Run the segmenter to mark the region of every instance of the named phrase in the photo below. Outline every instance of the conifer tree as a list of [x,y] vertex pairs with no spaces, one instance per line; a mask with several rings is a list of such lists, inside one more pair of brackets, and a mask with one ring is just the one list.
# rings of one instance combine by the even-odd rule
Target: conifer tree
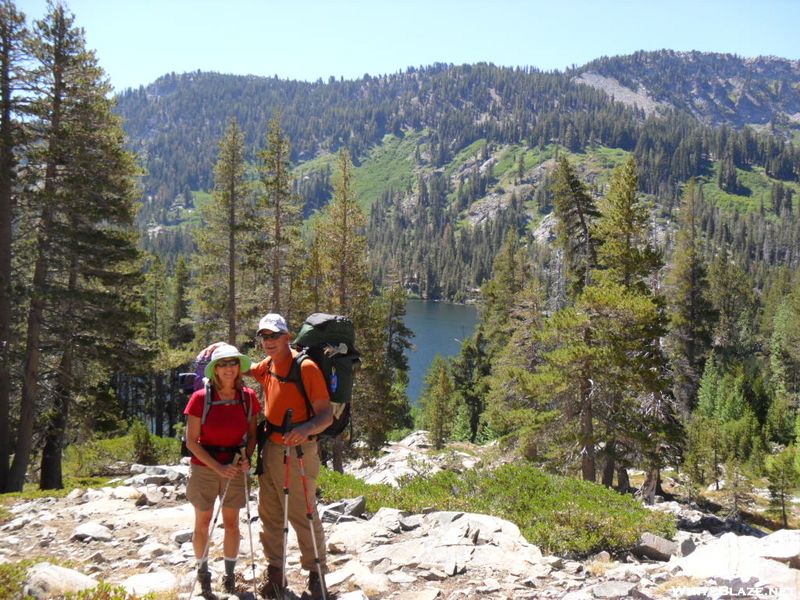
[[719,355],[726,360],[737,360],[752,356],[755,348],[755,322],[757,310],[757,304],[754,292],[755,287],[754,283],[741,264],[731,263],[726,251],[721,251],[709,267],[709,299],[718,317],[713,333],[714,347]]
[[[616,463],[622,455],[646,461],[648,469],[654,474],[673,433],[669,400],[665,396],[664,361],[659,342],[665,331],[665,323],[659,301],[646,284],[661,263],[647,242],[645,208],[637,199],[638,183],[634,161],[629,161],[614,172],[602,216],[596,209],[577,211],[560,210],[561,232],[585,230],[568,223],[586,223],[585,238],[589,242],[583,255],[595,257],[581,263],[591,271],[581,283],[574,305],[554,313],[539,336],[541,347],[541,363],[525,384],[541,406],[558,408],[561,416],[554,423],[563,443],[574,443],[580,455],[582,478],[593,481],[596,477],[596,449],[602,436],[606,461],[603,482],[610,486]],[[585,186],[569,176],[569,163],[562,163],[561,186],[581,190]],[[591,222],[575,214],[591,215],[598,220]]]
[[[26,149],[26,169],[21,173],[26,184],[22,230],[36,232],[24,243],[24,254],[30,265],[30,278],[20,284],[27,290],[26,307],[27,315],[17,447],[4,489],[21,491],[30,457],[35,422],[44,428],[40,486],[44,488],[61,487],[61,457],[73,402],[87,400],[99,378],[111,368],[123,368],[137,350],[137,327],[143,316],[139,307],[140,268],[133,229],[133,178],[137,172],[131,155],[125,149],[120,120],[111,112],[110,87],[92,52],[86,50],[83,31],[73,26],[74,17],[60,4],[49,2],[46,17],[35,23],[29,53],[35,64],[31,75],[34,84],[30,128],[32,142]],[[48,378],[47,387],[39,383]]]
[[[253,239],[251,186],[246,174],[247,165],[243,133],[233,117],[219,146],[220,153],[215,169],[215,185],[211,201],[200,209],[205,226],[193,233],[198,247],[199,272],[195,294],[195,310],[199,315],[198,329],[203,341],[212,341],[216,337],[223,337],[228,344],[236,345],[240,331],[251,330],[255,303],[252,294],[245,303],[245,293],[256,285],[255,279],[246,277],[257,268],[251,263],[245,266],[246,249]],[[242,300],[245,306],[237,305],[237,300]]]
[[23,66],[27,36],[24,15],[19,12],[12,0],[0,0],[0,492],[4,492],[3,484],[7,479],[12,438],[10,424],[10,412],[12,388],[11,354],[12,338],[12,257],[13,223],[16,210],[15,202],[16,158],[15,152],[22,141],[22,125],[24,113],[23,90],[25,86],[25,71]]
[[792,495],[800,481],[800,475],[795,464],[796,458],[796,450],[794,445],[771,457],[767,462],[767,471],[768,487],[770,494],[770,505],[779,511],[784,529],[789,528],[788,517],[792,500]]
[[516,325],[511,316],[511,308],[516,300],[516,296],[528,285],[531,276],[526,249],[522,245],[516,232],[509,232],[502,247],[495,257],[492,268],[492,277],[481,288],[482,313],[480,326],[481,334],[486,341],[489,360],[506,345]]
[[450,436],[458,410],[452,381],[449,371],[448,360],[438,353],[434,358],[424,380],[424,387],[419,400],[419,413],[418,426],[430,432],[431,442],[436,450],[441,449]]
[[324,284],[324,302],[333,306],[338,311],[347,311],[357,323],[361,313],[367,313],[367,304],[372,291],[372,286],[368,276],[368,255],[364,229],[366,225],[366,218],[362,209],[358,204],[353,187],[353,166],[348,149],[344,148],[338,154],[338,171],[334,186],[334,197],[315,223],[315,236],[320,242],[320,266],[325,275]]
[[148,373],[146,393],[145,410],[147,414],[153,416],[153,433],[157,436],[162,437],[169,383],[173,371],[162,368],[170,363],[170,355],[169,340],[170,332],[174,329],[169,308],[168,280],[165,266],[159,255],[151,256],[148,270],[145,276],[145,295],[146,309],[149,319],[147,330],[147,337],[151,342],[157,354],[154,363],[161,367]]
[[[639,181],[636,163],[632,155],[612,172],[608,194],[599,201],[601,216],[595,223],[595,235],[598,242],[597,255],[598,269],[593,273],[594,285],[602,287],[610,283],[622,286],[628,295],[639,296],[642,302],[652,304],[652,310],[638,313],[644,320],[629,326],[630,339],[619,341],[620,350],[629,357],[627,366],[623,366],[618,375],[625,384],[608,390],[607,399],[609,405],[604,412],[612,417],[604,419],[605,439],[603,451],[605,458],[603,484],[610,487],[620,454],[617,449],[620,436],[641,451],[645,449],[640,443],[632,444],[643,424],[641,417],[645,410],[638,408],[636,401],[630,404],[633,414],[625,415],[626,393],[639,396],[641,402],[649,398],[647,413],[653,418],[648,433],[650,439],[657,440],[656,432],[665,433],[668,428],[665,422],[672,419],[671,403],[666,391],[666,358],[662,352],[660,341],[666,331],[666,322],[661,309],[663,301],[652,292],[652,287],[663,262],[649,240],[650,206],[639,198]],[[662,448],[657,445],[650,450],[650,458],[660,456]],[[634,339],[633,334],[643,336]]]
[[[290,321],[294,316],[294,311],[290,306],[292,295],[282,293],[289,290],[294,283],[290,280],[294,273],[291,254],[298,251],[301,243],[299,227],[302,215],[299,197],[292,192],[292,175],[290,162],[291,148],[289,139],[280,127],[280,113],[276,112],[269,124],[266,147],[257,154],[260,161],[258,166],[259,176],[265,191],[259,202],[260,216],[268,232],[264,239],[268,240],[271,270],[271,295],[267,303],[273,311],[281,313]],[[259,254],[263,245],[259,244],[252,248]],[[263,260],[263,256],[255,255],[253,261]]]
[[394,373],[394,381],[404,388],[408,385],[408,373],[409,367],[408,360],[405,351],[414,349],[414,344],[410,341],[416,334],[405,325],[403,318],[406,314],[407,308],[407,297],[404,289],[398,285],[384,291],[383,298],[387,305],[388,319],[387,323],[386,356],[387,361]]
[[596,251],[598,268],[596,278],[599,283],[610,281],[618,283],[632,291],[647,294],[650,290],[651,279],[664,264],[658,253],[651,245],[648,238],[651,207],[639,198],[639,181],[636,163],[632,155],[620,166],[613,170],[608,194],[597,203],[602,217],[595,221],[594,233],[598,241],[598,246]]
[[190,318],[189,292],[190,278],[189,269],[182,254],[176,263],[172,280],[173,288],[170,295],[171,299],[170,313],[171,317],[171,328],[169,339],[170,346],[176,348],[191,342],[194,336]]
[[742,514],[748,507],[754,503],[753,495],[754,485],[751,479],[746,473],[742,464],[737,460],[732,458],[725,464],[725,473],[726,483],[722,493],[724,506],[727,511],[727,518],[739,522],[742,520]]
[[486,409],[486,397],[488,392],[490,367],[485,348],[485,343],[481,334],[477,332],[476,334],[462,341],[458,356],[451,361],[451,372],[455,392],[459,397],[458,404],[463,407],[463,415],[465,430],[461,436],[464,441],[475,442],[483,439],[485,432],[481,430],[481,418]]
[[798,404],[800,403],[800,383],[797,376],[800,371],[800,292],[793,290],[780,304],[773,320],[773,331],[770,342],[770,382],[773,398],[767,413],[766,423],[767,433],[771,440],[784,444],[791,443],[793,436]]
[[688,414],[696,406],[698,389],[705,361],[711,348],[711,334],[716,316],[714,309],[708,298],[709,286],[701,248],[699,216],[702,203],[702,190],[691,180],[683,191],[682,202],[678,214],[678,229],[676,247],[666,280],[667,296],[669,303],[670,327],[666,340],[672,366],[674,396],[684,414]]
[[[343,147],[338,156],[338,171],[335,178],[333,199],[314,222],[314,256],[318,257],[320,294],[318,310],[347,315],[352,319],[358,333],[357,345],[362,354],[362,363],[359,369],[353,395],[353,422],[356,430],[362,432],[372,446],[376,446],[384,441],[386,432],[396,424],[397,416],[405,405],[403,396],[392,392],[392,367],[385,359],[388,317],[386,306],[373,300],[366,241],[363,232],[366,222],[366,217],[357,202],[353,187],[353,167],[348,150]],[[340,435],[334,440],[333,457],[334,469],[341,472],[343,468],[343,439]]]
[[554,214],[557,220],[556,224],[557,244],[563,253],[563,260],[566,266],[565,275],[568,290],[573,298],[590,282],[590,274],[597,264],[596,244],[592,231],[593,222],[600,214],[586,184],[580,180],[573,166],[565,156],[558,159],[551,189],[554,197]]

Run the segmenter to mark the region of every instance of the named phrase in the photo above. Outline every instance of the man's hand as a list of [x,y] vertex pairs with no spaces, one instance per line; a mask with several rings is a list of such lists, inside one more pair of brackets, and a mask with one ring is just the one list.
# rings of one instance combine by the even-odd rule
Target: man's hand
[[210,358],[213,353],[215,349],[225,344],[225,342],[215,342],[205,348],[199,352],[197,356],[197,360],[202,360]]
[[308,441],[308,436],[313,434],[308,422],[297,426],[296,426],[286,433],[283,436],[284,443],[289,446],[294,446]]

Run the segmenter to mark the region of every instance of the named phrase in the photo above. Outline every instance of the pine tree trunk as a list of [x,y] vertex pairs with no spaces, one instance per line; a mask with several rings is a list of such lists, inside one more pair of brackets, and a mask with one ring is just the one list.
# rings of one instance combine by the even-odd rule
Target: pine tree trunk
[[339,473],[343,473],[343,441],[341,435],[334,438],[332,458],[334,471]]
[[[596,478],[596,466],[595,443],[593,426],[592,385],[591,380],[584,376],[580,382],[580,437],[582,460],[582,480],[595,482]],[[584,335],[584,342],[588,346],[591,340],[591,331],[586,329]]]
[[0,493],[9,491],[6,487],[11,450],[10,417],[11,373],[9,362],[10,357],[12,308],[11,297],[11,272],[12,204],[10,176],[7,171],[10,152],[6,153],[6,145],[3,141],[0,163],[0,230]]
[[[53,415],[48,422],[45,437],[45,443],[41,459],[40,486],[42,490],[63,488],[62,467],[62,459],[72,395],[72,385],[74,354],[74,345],[68,341],[64,346],[58,370],[58,375],[54,392],[54,401],[56,405],[52,411]],[[77,287],[77,272],[76,259],[74,256],[68,284],[69,290],[74,293]]]
[[62,461],[66,430],[71,402],[71,397],[68,390],[59,385],[59,392],[57,396],[60,400],[60,406],[54,407],[54,415],[47,424],[47,430],[45,436],[45,443],[42,453],[40,479],[40,490],[63,489]]
[[620,493],[627,494],[630,489],[630,480],[628,474],[627,469],[623,467],[619,467],[617,471],[617,483],[618,481],[617,489]]
[[163,437],[164,423],[164,398],[165,394],[164,383],[164,373],[160,371],[157,375],[155,389],[154,417],[153,432],[155,436]]
[[[40,340],[43,318],[44,299],[42,293],[33,293],[29,311],[23,372],[22,393],[17,439],[14,457],[7,480],[6,491],[22,491],[25,481],[33,443],[38,375],[40,359]],[[40,291],[44,289],[47,273],[46,261],[41,256],[45,253],[41,251],[35,269],[32,289]]]
[[616,468],[615,454],[614,453],[616,442],[613,437],[609,436],[606,440],[604,452],[604,464],[602,478],[602,485],[608,488],[613,488],[613,481]]
[[11,375],[10,360],[12,303],[11,298],[13,219],[14,200],[12,184],[15,164],[14,149],[15,145],[13,99],[16,83],[13,78],[20,75],[15,70],[14,50],[21,41],[23,18],[10,6],[4,8],[2,17],[5,22],[2,31],[0,85],[0,308],[0,493],[10,491],[6,488],[11,450],[10,417]]

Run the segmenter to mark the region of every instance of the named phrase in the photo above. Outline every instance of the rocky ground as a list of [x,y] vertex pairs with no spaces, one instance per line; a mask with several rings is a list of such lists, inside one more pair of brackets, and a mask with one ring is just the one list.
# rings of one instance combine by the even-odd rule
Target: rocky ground
[[[670,502],[662,502],[654,509],[672,511],[682,530],[674,541],[647,535],[630,555],[614,560],[604,553],[582,562],[544,555],[521,536],[516,525],[490,516],[439,511],[411,515],[387,507],[366,518],[361,498],[322,507],[331,573],[326,577],[331,592],[342,600],[393,598],[405,600],[452,600],[534,598],[577,600],[627,597],[658,600],[680,598],[800,598],[800,532],[779,531],[768,536],[754,529],[736,533],[714,516]],[[121,485],[97,490],[76,490],[63,499],[43,498],[18,502],[9,507],[16,517],[0,527],[0,562],[27,559],[53,560],[64,567],[41,565],[29,571],[26,592],[38,598],[49,598],[66,591],[90,588],[102,579],[138,595],[154,592],[158,600],[189,597],[193,583],[193,555],[190,542],[193,514],[183,495],[187,465],[151,467],[133,465]],[[440,469],[436,461],[459,462],[468,469],[475,455],[456,452],[432,458],[426,454],[424,436],[419,433],[391,447],[375,464],[350,464],[350,470],[367,481],[392,483],[421,469]],[[255,493],[250,504],[250,523],[242,510],[242,543],[237,571],[240,600],[253,600],[253,579],[261,581],[265,565],[259,542]],[[305,576],[298,568],[296,543],[290,534],[288,573],[291,592],[286,599],[297,599],[304,592]],[[217,576],[222,572],[220,547],[222,529],[216,528],[211,549],[211,567]]]

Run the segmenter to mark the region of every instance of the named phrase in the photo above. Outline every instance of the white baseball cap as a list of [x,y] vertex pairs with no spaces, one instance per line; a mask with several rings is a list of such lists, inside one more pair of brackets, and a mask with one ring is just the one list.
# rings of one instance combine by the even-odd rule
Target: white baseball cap
[[288,328],[285,320],[281,315],[274,313],[270,313],[261,318],[258,325],[257,332],[264,330],[272,331],[273,332],[288,333]]

